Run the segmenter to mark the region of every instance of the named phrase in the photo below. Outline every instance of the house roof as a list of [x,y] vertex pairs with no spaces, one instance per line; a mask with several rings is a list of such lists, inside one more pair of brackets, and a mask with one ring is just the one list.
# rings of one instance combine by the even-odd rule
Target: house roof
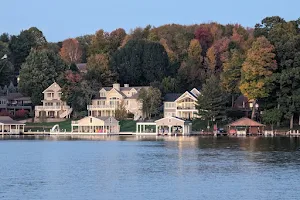
[[266,126],[253,120],[245,117],[240,119],[239,119],[227,125],[227,126],[231,126],[235,127],[240,126],[255,127],[259,127]]
[[7,116],[0,116],[0,124],[11,125],[26,125],[23,123],[19,123],[21,122],[16,121],[11,118]]
[[241,95],[235,100],[234,104],[234,108],[240,108],[249,109],[250,107],[249,108],[249,103],[248,98],[243,95]]
[[84,72],[87,71],[87,63],[79,63],[75,65],[77,66],[77,67],[80,72]]
[[[146,88],[150,88],[147,86],[139,86],[135,87],[120,87],[120,90],[117,90],[115,88],[111,87],[104,87],[100,88],[99,93],[97,93],[93,99],[107,99],[104,97],[100,97],[100,91],[104,89],[106,92],[110,92],[112,89],[116,90],[116,92],[123,96],[125,100],[126,99],[137,99],[138,97],[139,91],[143,88],[148,89]],[[127,97],[126,92],[128,92],[132,90],[133,89],[137,91],[138,92],[133,95],[129,97]]]
[[8,94],[4,96],[0,96],[0,98],[10,100],[30,100],[30,97],[25,97],[20,93],[8,93]]
[[54,86],[58,86],[60,91],[61,89],[61,87],[55,82],[53,82],[48,88],[43,91],[43,93],[48,92],[54,92],[51,88]]
[[175,101],[178,97],[179,98],[182,94],[178,93],[169,93],[164,96],[164,101],[171,102]]
[[31,98],[29,97],[20,97],[13,99],[16,100],[20,100],[27,101],[31,101]]
[[176,99],[176,101],[184,97],[186,94],[190,95],[190,97],[196,101],[197,99],[197,98],[194,94],[189,91],[187,91],[182,94],[181,95],[181,96]]

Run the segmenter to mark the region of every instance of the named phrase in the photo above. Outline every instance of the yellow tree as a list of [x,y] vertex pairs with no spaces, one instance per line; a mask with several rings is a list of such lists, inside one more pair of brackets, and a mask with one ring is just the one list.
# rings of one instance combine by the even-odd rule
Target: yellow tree
[[213,45],[212,47],[211,47],[208,49],[206,57],[207,57],[209,69],[212,74],[214,74],[216,69],[217,64],[216,51]]
[[201,54],[202,52],[202,48],[198,40],[194,39],[192,40],[191,40],[188,50],[188,58],[191,59],[196,60],[194,61],[202,62],[202,58]]
[[268,89],[266,85],[267,78],[273,74],[273,71],[277,69],[277,64],[275,58],[275,54],[273,53],[275,49],[273,45],[263,36],[258,38],[253,42],[252,47],[248,50],[247,54],[246,59],[242,66],[242,77],[240,87],[239,87],[244,96],[245,96],[249,99],[253,100],[253,104],[252,113],[251,117],[254,118],[255,112],[255,108],[256,102],[258,98],[263,98],[268,96]]
[[172,62],[172,63],[176,61],[177,59],[177,58],[175,54],[169,47],[167,43],[167,40],[163,38],[159,40],[161,41],[160,42],[164,47],[168,55],[170,62]]

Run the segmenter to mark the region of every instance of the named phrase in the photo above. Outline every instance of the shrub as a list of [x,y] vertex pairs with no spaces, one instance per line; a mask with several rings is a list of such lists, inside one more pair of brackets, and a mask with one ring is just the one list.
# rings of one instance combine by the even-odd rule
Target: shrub
[[29,114],[30,113],[26,110],[22,109],[15,112],[15,117],[18,118],[27,118]]

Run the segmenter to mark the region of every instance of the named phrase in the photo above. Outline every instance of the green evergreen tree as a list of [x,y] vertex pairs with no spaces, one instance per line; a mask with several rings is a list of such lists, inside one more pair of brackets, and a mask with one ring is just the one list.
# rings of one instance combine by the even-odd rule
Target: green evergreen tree
[[115,72],[119,74],[119,81],[121,84],[128,83],[135,85],[148,85],[154,81],[160,81],[164,78],[167,73],[169,65],[169,61],[167,53],[162,45],[159,43],[142,40],[130,40],[125,46],[117,51],[112,57],[110,64],[111,69]]
[[27,56],[26,61],[22,66],[20,73],[19,90],[25,94],[31,97],[33,104],[39,104],[43,96],[42,92],[56,80],[59,76],[62,73],[66,70],[67,66],[60,57],[51,50],[44,49],[42,50],[32,50],[28,57]]
[[198,111],[198,115],[203,119],[208,121],[215,121],[217,122],[223,120],[225,116],[227,98],[222,89],[220,83],[219,79],[215,76],[214,75],[207,79],[206,82],[202,88],[201,93],[198,98],[196,108]]

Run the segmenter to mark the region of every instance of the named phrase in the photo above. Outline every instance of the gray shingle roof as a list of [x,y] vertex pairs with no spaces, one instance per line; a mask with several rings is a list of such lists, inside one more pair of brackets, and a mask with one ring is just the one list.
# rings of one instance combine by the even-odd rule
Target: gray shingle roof
[[164,101],[174,102],[172,101],[174,101],[182,95],[181,93],[169,93],[164,96]]

